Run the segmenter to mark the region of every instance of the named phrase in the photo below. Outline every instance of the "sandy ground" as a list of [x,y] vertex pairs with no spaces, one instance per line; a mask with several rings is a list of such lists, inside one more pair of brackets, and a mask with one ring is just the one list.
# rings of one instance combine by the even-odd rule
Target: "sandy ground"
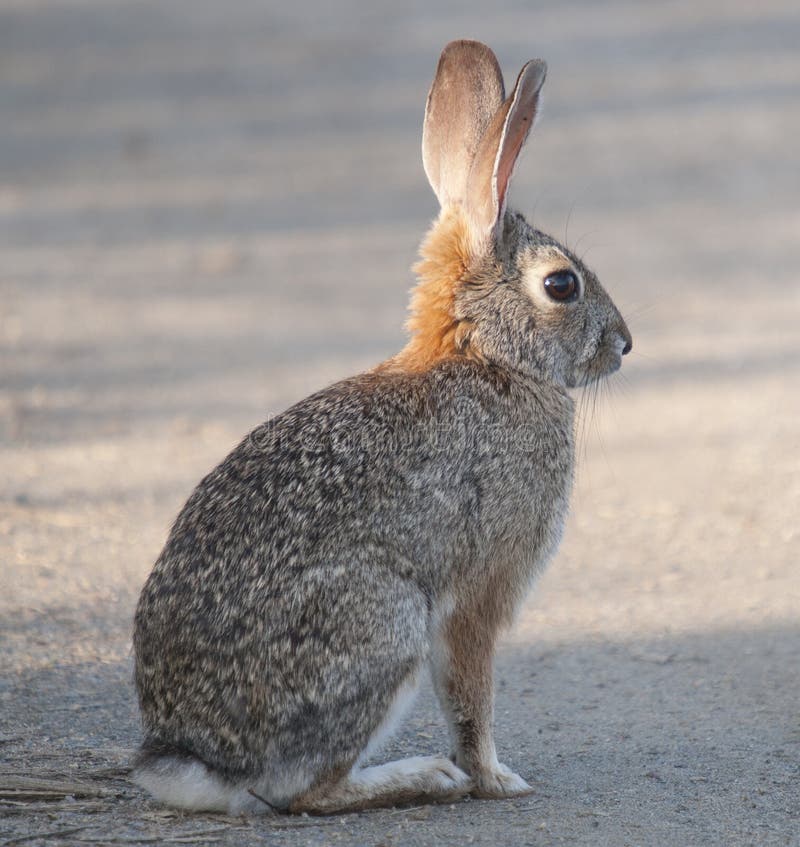
[[[0,0],[0,568],[0,844],[265,844],[800,845],[800,332],[800,170],[800,12],[795,1],[505,4],[322,3]],[[124,778],[140,733],[131,678],[130,627],[133,604],[173,517],[196,481],[252,426],[318,387],[373,364],[398,349],[415,245],[436,209],[418,155],[423,101],[442,44],[464,35],[492,44],[510,77],[531,55],[550,61],[545,113],[519,169],[512,200],[536,222],[587,255],[633,326],[636,350],[600,397],[584,400],[580,472],[566,539],[497,659],[497,739],[502,758],[537,787],[529,798],[314,819],[245,820],[175,814],[158,808]],[[444,751],[445,729],[427,689],[387,755]]]

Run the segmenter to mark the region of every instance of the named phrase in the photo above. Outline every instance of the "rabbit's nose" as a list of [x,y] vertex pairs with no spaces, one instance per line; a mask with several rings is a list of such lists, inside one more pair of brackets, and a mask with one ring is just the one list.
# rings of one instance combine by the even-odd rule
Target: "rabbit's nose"
[[628,354],[632,349],[633,342],[630,332],[624,322],[618,331],[624,344],[621,350],[621,354],[624,355]]

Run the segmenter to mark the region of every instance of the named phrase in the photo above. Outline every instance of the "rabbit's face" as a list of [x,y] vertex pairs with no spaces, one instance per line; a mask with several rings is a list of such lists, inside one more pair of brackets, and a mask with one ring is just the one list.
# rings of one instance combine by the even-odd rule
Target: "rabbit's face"
[[525,63],[508,98],[500,69],[493,51],[476,41],[455,41],[443,50],[427,100],[423,136],[423,164],[430,183],[440,203],[442,213],[421,247],[420,280],[412,300],[412,315],[408,325],[414,335],[399,361],[406,368],[420,370],[444,356],[468,354],[517,369],[567,387],[589,384],[619,368],[622,355],[632,348],[631,336],[620,314],[595,277],[575,256],[548,236],[531,228],[521,215],[507,210],[506,202],[510,178],[537,114],[540,91],[546,77],[546,64],[536,59]]
[[620,367],[621,359],[632,347],[632,338],[623,318],[595,276],[579,259],[549,236],[531,228],[520,215],[509,212],[505,224],[503,241],[512,246],[505,255],[486,263],[466,282],[456,299],[458,316],[472,325],[471,342],[480,354],[568,387],[586,385],[612,373]]

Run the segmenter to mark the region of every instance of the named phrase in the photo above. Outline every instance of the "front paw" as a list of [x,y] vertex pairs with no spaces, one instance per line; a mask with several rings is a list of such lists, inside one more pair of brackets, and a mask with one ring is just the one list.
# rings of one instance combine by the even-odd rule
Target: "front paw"
[[529,795],[535,790],[523,779],[503,764],[498,763],[495,767],[477,772],[472,774],[475,788],[471,791],[472,796],[479,798],[505,798]]

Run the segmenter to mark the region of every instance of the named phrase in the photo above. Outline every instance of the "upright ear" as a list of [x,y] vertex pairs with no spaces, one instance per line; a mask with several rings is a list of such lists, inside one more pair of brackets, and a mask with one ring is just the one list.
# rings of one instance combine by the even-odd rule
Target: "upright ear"
[[546,77],[546,63],[541,60],[532,60],[522,68],[513,91],[493,117],[486,130],[475,154],[467,185],[465,204],[475,240],[480,242],[488,238],[500,238],[509,184],[516,161],[535,119],[539,101],[539,94]]
[[475,41],[461,40],[449,43],[442,52],[427,101],[423,132],[422,153],[426,175],[442,207],[450,203],[465,203],[468,178],[475,154],[486,130],[504,99],[504,86],[501,72],[495,55],[486,45]]

